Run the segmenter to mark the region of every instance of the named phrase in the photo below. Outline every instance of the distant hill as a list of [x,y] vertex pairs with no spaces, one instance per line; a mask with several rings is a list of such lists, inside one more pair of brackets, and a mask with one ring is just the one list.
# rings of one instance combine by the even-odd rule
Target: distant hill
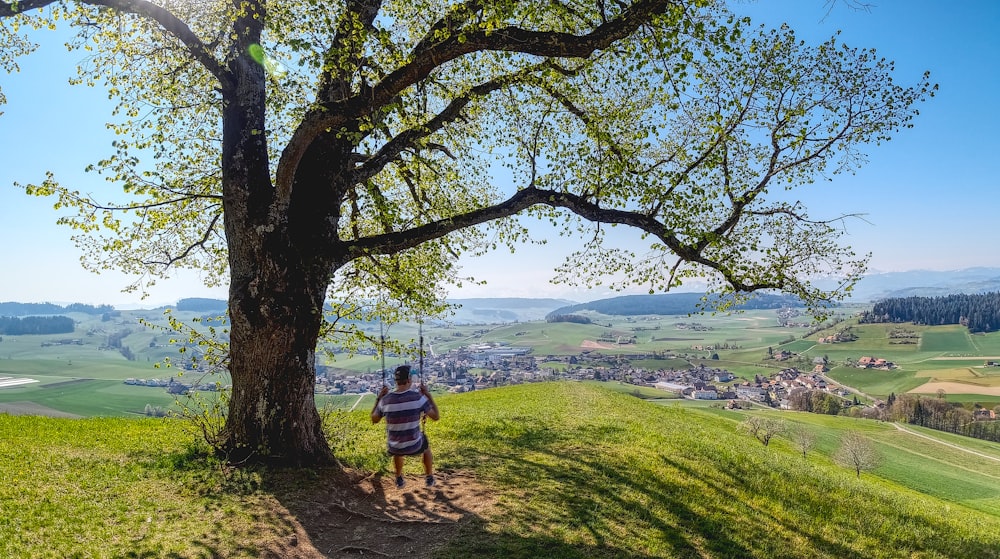
[[[704,293],[667,293],[665,294],[639,295],[628,295],[566,306],[553,310],[549,316],[570,314],[585,311],[591,311],[607,315],[676,315],[700,312],[699,305],[703,304]],[[751,300],[735,307],[741,309],[775,309],[785,307],[798,307],[802,305],[801,301],[796,297],[788,295],[758,294]]]

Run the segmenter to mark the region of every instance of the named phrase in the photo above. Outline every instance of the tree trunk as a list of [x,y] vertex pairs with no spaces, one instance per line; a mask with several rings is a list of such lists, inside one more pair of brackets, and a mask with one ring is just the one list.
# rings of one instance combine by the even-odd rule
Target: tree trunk
[[[330,271],[330,262],[321,256],[314,239],[294,234],[292,224],[297,222],[298,231],[311,232],[323,226],[321,211],[301,216],[290,215],[271,182],[265,136],[259,132],[265,129],[264,74],[262,67],[241,53],[231,64],[236,83],[223,106],[223,197],[231,285],[229,295],[231,400],[219,447],[231,463],[260,461],[299,466],[334,462],[315,403],[315,350],[323,316],[323,307]],[[259,36],[247,35],[247,41],[259,41]]]
[[230,462],[259,461],[295,466],[332,463],[333,456],[322,428],[321,419],[315,404],[315,349],[322,316],[322,304],[325,285],[308,287],[296,274],[286,272],[285,282],[261,290],[252,283],[232,284],[230,291],[231,338],[230,343],[230,371],[233,383],[229,412],[223,434],[222,449]]

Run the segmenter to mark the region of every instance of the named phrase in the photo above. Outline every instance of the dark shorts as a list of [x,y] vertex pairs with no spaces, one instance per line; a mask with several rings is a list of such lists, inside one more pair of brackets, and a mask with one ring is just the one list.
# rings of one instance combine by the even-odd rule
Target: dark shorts
[[391,449],[387,451],[389,455],[410,456],[421,454],[426,451],[429,447],[429,441],[426,435],[423,435],[422,440],[422,444],[417,450],[410,452],[405,453],[401,453],[395,452]]

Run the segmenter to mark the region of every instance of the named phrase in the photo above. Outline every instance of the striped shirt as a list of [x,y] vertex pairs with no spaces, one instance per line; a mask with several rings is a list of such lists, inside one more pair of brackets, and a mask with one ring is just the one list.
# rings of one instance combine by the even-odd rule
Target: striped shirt
[[376,409],[377,415],[386,419],[388,453],[396,455],[405,455],[417,453],[422,449],[423,437],[420,427],[421,414],[430,410],[430,402],[424,395],[413,389],[402,392],[389,392],[381,400]]

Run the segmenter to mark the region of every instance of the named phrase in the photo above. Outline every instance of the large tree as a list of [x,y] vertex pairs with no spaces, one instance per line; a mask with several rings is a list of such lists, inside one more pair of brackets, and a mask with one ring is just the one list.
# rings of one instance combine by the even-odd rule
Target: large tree
[[[444,285],[458,281],[455,258],[530,238],[514,216],[525,214],[550,220],[561,234],[582,234],[581,249],[557,269],[557,279],[587,283],[600,281],[665,290],[695,276],[708,278],[714,291],[746,293],[769,288],[796,294],[813,305],[836,297],[809,282],[819,274],[839,274],[847,288],[866,262],[840,243],[836,221],[813,219],[787,190],[854,167],[863,159],[859,149],[910,125],[916,103],[933,90],[924,77],[908,88],[893,84],[891,63],[835,41],[807,47],[788,29],[756,29],[709,0],[571,0],[548,2],[449,0],[239,1],[193,0],[26,0],[0,4],[0,60],[9,71],[17,57],[31,51],[43,28],[68,22],[81,55],[78,82],[106,88],[119,105],[109,124],[117,136],[110,155],[93,166],[120,192],[105,202],[50,177],[26,188],[30,193],[59,196],[58,205],[76,212],[60,219],[74,228],[93,268],[117,267],[148,281],[177,267],[196,267],[229,284],[231,402],[222,445],[235,458],[259,456],[292,463],[319,463],[332,459],[313,397],[315,351],[321,335],[358,335],[351,327],[324,318],[324,301],[335,301],[341,317],[387,313],[391,305],[363,306],[370,301],[393,301],[397,312],[415,316],[435,309]],[[602,243],[606,226],[634,226],[649,243],[641,249],[611,248]]]

